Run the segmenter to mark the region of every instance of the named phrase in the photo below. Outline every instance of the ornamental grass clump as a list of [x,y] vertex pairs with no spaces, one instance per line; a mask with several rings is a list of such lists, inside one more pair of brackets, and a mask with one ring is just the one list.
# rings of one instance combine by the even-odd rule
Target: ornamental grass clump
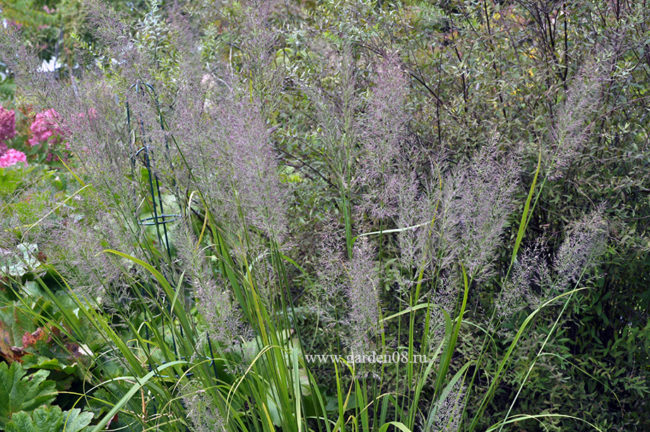
[[[26,297],[38,287],[58,318],[45,309],[37,319],[52,323],[73,343],[90,345],[74,396],[98,413],[93,432],[107,429],[185,431],[381,432],[498,430],[521,420],[589,422],[572,414],[511,414],[515,408],[540,407],[524,390],[547,357],[565,359],[550,348],[567,338],[572,303],[588,294],[608,244],[610,210],[582,190],[571,197],[594,202],[557,217],[565,196],[584,184],[567,180],[590,139],[607,90],[607,64],[587,62],[572,75],[558,112],[545,113],[560,86],[547,70],[548,87],[523,86],[544,100],[531,102],[502,92],[501,67],[476,70],[472,55],[489,65],[500,62],[496,50],[462,46],[459,20],[472,18],[465,31],[488,31],[475,44],[497,43],[501,35],[481,27],[499,19],[489,3],[461,18],[455,7],[409,6],[409,24],[389,32],[389,18],[403,13],[407,5],[345,5],[346,16],[330,1],[312,7],[341,21],[336,24],[302,12],[305,6],[263,2],[219,2],[219,7],[203,10],[188,2],[170,6],[157,1],[134,25],[99,1],[84,3],[93,37],[78,54],[97,60],[55,76],[37,73],[39,63],[27,48],[18,48],[28,59],[18,63],[5,38],[0,54],[14,71],[22,100],[38,104],[28,143],[65,145],[71,156],[46,174],[68,179],[52,205],[28,221],[3,217],[1,238],[11,240],[11,250],[28,241],[43,244],[38,270],[0,281]],[[432,46],[402,45],[396,35],[424,22],[438,38]],[[0,109],[0,142],[12,139],[12,111]],[[12,196],[28,199],[31,191],[22,184]],[[520,62],[534,62],[537,54],[529,49]],[[12,202],[1,215],[19,211]],[[517,130],[527,120],[531,131]]]

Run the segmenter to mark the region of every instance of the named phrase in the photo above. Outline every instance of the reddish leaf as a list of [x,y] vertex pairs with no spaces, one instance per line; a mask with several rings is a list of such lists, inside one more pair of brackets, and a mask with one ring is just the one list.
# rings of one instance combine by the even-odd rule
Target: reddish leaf
[[40,327],[31,333],[27,332],[26,331],[22,338],[22,342],[23,348],[27,348],[31,346],[36,344],[37,341],[47,339],[47,333]]

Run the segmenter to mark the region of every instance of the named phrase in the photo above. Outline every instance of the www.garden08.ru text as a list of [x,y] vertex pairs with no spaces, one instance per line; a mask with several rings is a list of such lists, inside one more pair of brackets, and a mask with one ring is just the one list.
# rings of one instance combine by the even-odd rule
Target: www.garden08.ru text
[[345,362],[349,364],[361,364],[365,363],[374,364],[415,363],[428,363],[433,360],[426,355],[420,354],[414,354],[409,358],[408,352],[396,352],[379,354],[373,351],[372,353],[340,355],[330,354],[306,354],[305,359],[307,363],[324,363]]

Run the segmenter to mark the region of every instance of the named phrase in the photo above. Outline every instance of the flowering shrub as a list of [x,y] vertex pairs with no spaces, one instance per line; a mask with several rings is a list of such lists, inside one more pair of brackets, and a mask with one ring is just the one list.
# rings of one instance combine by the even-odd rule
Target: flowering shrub
[[17,128],[16,119],[16,112],[0,106],[0,167],[8,167],[20,162],[28,163],[27,161],[52,163],[58,161],[60,157],[67,158],[69,145],[65,140],[66,134],[60,114],[55,110],[50,108],[36,114],[33,118],[29,108],[25,109],[21,124]]
[[[6,141],[11,139],[15,136],[16,132],[15,127],[15,112],[12,110],[8,110],[1,106],[0,107],[0,145]],[[0,152],[3,150],[0,146]]]
[[[41,145],[47,152],[46,161],[50,162],[58,160],[57,151],[61,152],[61,144],[64,143],[64,138],[66,134],[62,125],[61,117],[57,111],[53,109],[47,109],[47,110],[37,113],[30,127],[32,136],[28,141],[28,145],[33,146]],[[69,149],[68,143],[65,143],[65,150]]]
[[26,155],[22,152],[8,147],[6,141],[13,139],[16,135],[15,120],[15,112],[0,106],[0,168],[8,167],[20,162],[24,162],[26,165]]
[[0,167],[8,167],[16,164],[20,162],[27,164],[26,156],[23,152],[13,149],[9,149],[0,156]]

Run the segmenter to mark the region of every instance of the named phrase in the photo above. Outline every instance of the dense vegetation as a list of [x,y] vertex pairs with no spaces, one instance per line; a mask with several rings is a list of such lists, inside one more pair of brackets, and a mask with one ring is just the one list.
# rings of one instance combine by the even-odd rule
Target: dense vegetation
[[0,430],[27,432],[124,430],[201,431],[642,431],[650,429],[649,223],[650,219],[650,8],[645,1],[476,0],[416,1],[189,1],[9,0],[2,2],[0,112]]

